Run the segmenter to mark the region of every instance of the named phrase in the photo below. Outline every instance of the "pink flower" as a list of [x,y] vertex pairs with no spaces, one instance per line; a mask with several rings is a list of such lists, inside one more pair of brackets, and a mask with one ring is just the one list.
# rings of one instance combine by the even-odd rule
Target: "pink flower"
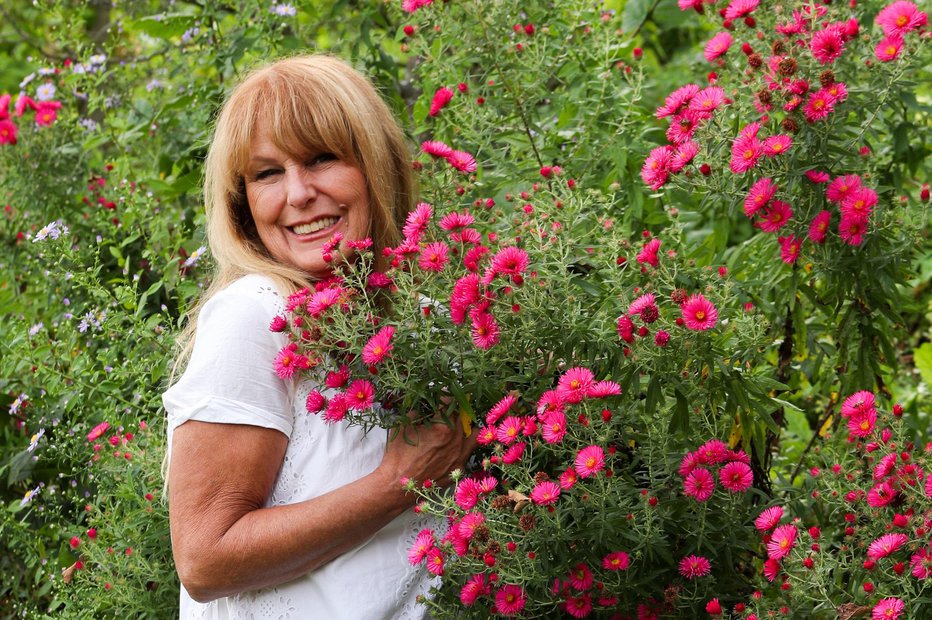
[[882,507],[891,503],[897,497],[897,492],[889,480],[885,480],[872,488],[867,495],[867,501],[870,506],[876,508]]
[[905,0],[899,0],[886,6],[880,11],[875,19],[875,23],[880,26],[885,35],[903,35],[912,30],[923,27],[927,24],[928,18],[926,13],[918,10],[917,6],[913,3]]
[[694,331],[704,331],[713,328],[717,321],[717,310],[713,304],[706,299],[699,293],[688,298],[681,307],[682,317],[687,328]]
[[695,499],[700,502],[705,502],[711,497],[714,491],[714,480],[711,473],[706,469],[702,467],[696,467],[687,475],[684,481],[684,494]]
[[459,481],[454,492],[454,501],[460,508],[466,511],[470,510],[477,504],[481,490],[478,482],[473,478],[464,478]]
[[767,545],[768,557],[775,560],[780,560],[789,555],[795,544],[796,537],[798,532],[795,526],[790,524],[785,524],[775,528]]
[[708,559],[702,556],[690,555],[682,559],[679,564],[679,573],[686,578],[691,580],[708,575],[711,569],[711,565]]
[[335,423],[343,420],[348,410],[347,399],[343,393],[334,395],[327,403],[323,416],[324,421],[328,423]]
[[635,316],[639,315],[648,308],[654,308],[656,311],[655,296],[651,292],[640,296],[631,303],[627,311],[628,316]]
[[451,212],[446,215],[440,220],[439,225],[443,230],[450,231],[461,229],[471,225],[476,219],[468,212],[461,213],[455,212]]
[[504,616],[514,616],[520,613],[524,608],[526,604],[526,595],[524,591],[519,585],[507,584],[498,590],[495,596],[495,607],[498,613]]
[[451,89],[446,87],[442,87],[435,92],[430,105],[429,116],[434,117],[451,101],[454,95],[454,91]]
[[434,532],[429,529],[423,529],[418,534],[413,544],[408,552],[408,559],[411,565],[419,565],[427,556],[428,551],[435,546]]
[[740,136],[733,142],[732,149],[732,156],[730,164],[730,168],[733,173],[738,174],[745,172],[755,166],[763,153],[763,147],[760,141],[755,137],[750,137]]
[[689,102],[689,109],[694,111],[710,113],[725,103],[725,93],[723,89],[719,87],[707,87],[696,94]]
[[402,9],[409,13],[413,13],[422,7],[432,4],[433,0],[402,0]]
[[566,433],[566,421],[565,414],[559,411],[549,411],[543,417],[541,421],[541,432],[544,439],[547,443],[552,444],[558,443],[562,440]]
[[877,415],[876,411],[872,409],[867,409],[856,414],[849,418],[848,423],[849,434],[854,437],[868,437],[873,431],[876,423]]
[[768,207],[760,213],[760,218],[756,224],[763,232],[775,232],[781,229],[789,220],[792,216],[793,212],[789,204],[779,200],[773,200]]
[[840,57],[844,51],[844,40],[838,29],[833,27],[829,27],[813,34],[811,41],[810,48],[816,60],[823,65],[832,63]]
[[633,335],[635,327],[633,322],[626,315],[622,315],[617,320],[617,325],[616,327],[619,337],[626,342],[631,343],[634,339]]
[[764,139],[763,144],[763,151],[765,156],[770,157],[782,154],[789,150],[792,145],[792,140],[791,136],[783,134],[771,136]]
[[426,568],[432,575],[442,576],[444,571],[445,560],[442,550],[436,547],[433,547],[426,552]]
[[606,380],[595,382],[588,391],[588,397],[595,399],[621,395],[622,391],[620,385],[614,382]]
[[724,55],[728,50],[732,42],[732,37],[729,32],[724,31],[715,35],[705,46],[704,55],[707,61],[711,62]]
[[306,369],[310,368],[310,360],[305,356],[297,352],[297,345],[294,343],[290,343],[283,348],[276,357],[273,364],[278,376],[283,379],[291,379],[298,370]]
[[526,448],[526,442],[518,442],[513,444],[503,452],[502,457],[502,462],[505,464],[514,464],[520,460]]
[[548,480],[537,484],[531,492],[530,497],[533,502],[538,505],[550,505],[556,503],[561,492],[559,484]]
[[87,440],[92,443],[98,439],[110,428],[110,424],[105,421],[96,425],[87,435]]
[[828,210],[823,210],[815,216],[810,224],[809,231],[809,238],[813,243],[820,244],[824,242],[830,224],[831,214]]
[[499,342],[500,336],[500,329],[498,324],[490,313],[487,312],[475,313],[471,318],[473,324],[471,332],[472,341],[477,348],[485,350],[489,349]]
[[668,180],[670,167],[674,153],[673,149],[669,146],[664,145],[653,149],[645,160],[641,172],[641,176],[644,183],[654,190],[656,190],[663,186]]
[[805,175],[810,182],[817,184],[828,183],[830,179],[830,176],[827,172],[818,170],[806,170]]
[[841,209],[843,218],[848,218],[865,220],[868,219],[878,199],[877,193],[873,189],[863,186],[851,192],[843,199]]
[[771,178],[767,177],[759,180],[752,185],[744,202],[744,212],[747,217],[752,218],[756,213],[767,205],[773,197],[778,188],[773,182]]
[[434,242],[430,243],[421,251],[418,262],[418,266],[425,271],[441,272],[449,260],[448,254],[449,248],[446,243],[442,242]]
[[496,428],[496,439],[503,444],[508,445],[512,443],[519,437],[524,426],[524,419],[518,416],[509,416],[502,421]]
[[726,9],[724,16],[726,20],[736,20],[746,16],[753,12],[759,5],[760,0],[732,0]]
[[773,506],[763,510],[755,520],[755,525],[756,529],[766,532],[778,525],[783,515],[783,508],[780,506]]
[[394,327],[389,325],[380,329],[364,346],[362,350],[362,359],[365,364],[371,366],[379,363],[385,359],[394,348],[391,342],[394,332]]
[[687,84],[677,89],[667,96],[663,105],[656,110],[655,116],[659,119],[676,114],[684,106],[688,105],[693,96],[699,92],[699,87],[694,84]]
[[736,461],[732,461],[720,469],[719,474],[719,480],[723,487],[730,492],[735,493],[745,492],[753,484],[753,474],[750,467],[744,463]]
[[769,558],[764,561],[763,572],[764,576],[772,583],[779,574],[781,569],[780,561],[772,558]]
[[542,417],[551,412],[556,411],[563,412],[565,403],[566,402],[560,393],[556,390],[548,390],[543,393],[538,401],[536,409],[538,417]]
[[327,404],[327,400],[319,390],[312,390],[306,398],[306,410],[310,413],[316,414],[323,410]]
[[826,197],[828,201],[840,204],[852,193],[861,187],[861,179],[859,175],[847,175],[834,178],[826,189]]
[[875,57],[881,62],[890,62],[896,59],[900,54],[904,42],[902,36],[894,34],[886,37],[879,42],[875,49]]
[[467,152],[454,150],[451,154],[447,156],[447,160],[450,165],[461,172],[468,173],[476,172],[477,164],[475,158]]
[[901,599],[889,597],[881,600],[874,606],[871,613],[872,620],[897,620],[905,611],[905,604]]
[[405,224],[402,230],[405,239],[417,244],[425,231],[433,215],[433,209],[431,205],[425,202],[421,202],[416,205],[414,210],[408,213]]
[[10,119],[6,118],[0,120],[0,144],[6,144],[15,145],[17,142],[17,136],[18,128]]
[[460,599],[462,604],[467,607],[473,605],[480,596],[488,595],[491,587],[487,584],[485,575],[480,573],[471,576],[463,586],[460,593]]
[[690,140],[687,140],[678,145],[675,151],[669,167],[670,172],[675,173],[680,171],[693,160],[698,152],[699,148],[698,144]]
[[489,425],[494,425],[507,413],[517,400],[517,396],[509,394],[496,403],[489,411],[486,415],[485,422]]
[[873,474],[874,480],[879,481],[887,478],[894,469],[898,455],[895,451],[883,457],[875,468]]
[[[690,141],[701,122],[710,113],[702,112],[698,112],[687,108],[673,117],[666,133],[668,140],[675,145],[683,145]],[[670,165],[675,168],[676,160],[679,156],[679,151],[676,151]]]
[[848,245],[857,246],[863,243],[865,234],[867,233],[867,221],[856,218],[850,218],[842,217],[839,223],[839,235]]
[[575,367],[567,370],[560,378],[557,385],[557,392],[566,403],[578,403],[588,396],[589,391],[595,381],[593,373],[589,369],[580,367]]
[[661,240],[655,237],[645,243],[636,258],[636,262],[643,264],[648,264],[654,267],[659,265],[658,253],[661,245]]
[[569,468],[560,475],[559,480],[560,485],[562,490],[568,490],[572,488],[576,483],[578,479],[577,473],[573,468]]
[[628,554],[622,551],[608,553],[602,560],[602,568],[612,571],[626,570],[630,565],[630,559]]
[[375,388],[368,380],[359,379],[350,384],[346,391],[347,403],[348,407],[355,410],[360,411],[370,408],[373,405]]
[[684,456],[678,469],[678,473],[680,476],[685,478],[694,468],[701,464],[700,458],[698,452],[689,452]]
[[574,566],[567,576],[567,580],[576,590],[585,590],[591,587],[594,581],[592,572],[585,563],[580,562]]
[[791,264],[795,263],[799,255],[803,241],[790,234],[790,236],[782,236],[778,237],[778,242],[781,247],[781,259],[784,263]]
[[731,452],[726,444],[722,441],[718,439],[711,439],[698,448],[695,452],[698,458],[700,463],[713,465],[721,463],[727,460],[731,460]]
[[523,275],[529,264],[529,260],[527,252],[522,249],[512,246],[501,248],[492,258],[491,263],[491,269],[497,274],[508,275],[514,277]]
[[604,452],[601,447],[594,444],[580,450],[575,459],[574,464],[576,473],[582,478],[587,478],[596,474],[604,469]]
[[888,533],[871,542],[868,548],[867,554],[868,560],[876,561],[889,555],[895,552],[908,542],[908,537],[901,533]]
[[806,120],[811,123],[820,120],[824,120],[834,110],[836,99],[824,88],[818,91],[811,93],[803,111]]
[[592,610],[592,599],[590,594],[585,593],[577,597],[567,596],[564,605],[566,612],[571,616],[577,618],[583,618],[588,616]]
[[447,158],[455,151],[449,146],[441,141],[424,141],[421,145],[421,150],[429,155],[440,158]]
[[[925,579],[932,576],[932,547],[924,547],[911,556],[910,562],[912,575],[918,579]],[[932,479],[932,475],[926,479]]]
[[342,288],[338,287],[334,288],[327,288],[312,294],[306,305],[306,309],[313,317],[318,318],[327,310],[340,302],[343,298],[344,292]]

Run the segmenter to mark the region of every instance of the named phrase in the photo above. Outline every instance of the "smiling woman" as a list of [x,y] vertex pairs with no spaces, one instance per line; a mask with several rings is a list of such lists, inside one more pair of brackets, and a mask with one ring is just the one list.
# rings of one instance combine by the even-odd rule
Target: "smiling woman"
[[382,434],[326,423],[306,411],[308,395],[324,388],[312,379],[281,380],[271,364],[285,342],[285,336],[268,328],[284,314],[285,297],[332,274],[323,246],[341,237],[341,256],[353,260],[347,242],[370,237],[377,250],[398,242],[398,229],[414,199],[407,149],[395,121],[369,82],[345,63],[327,56],[304,56],[280,61],[252,73],[232,92],[218,118],[207,162],[205,186],[209,239],[217,270],[212,285],[190,316],[178,365],[185,371],[163,396],[169,422],[169,499],[173,554],[182,584],[181,618],[238,618],[242,617],[413,618],[426,614],[415,602],[428,589],[426,575],[406,562],[407,548],[427,523],[411,510],[415,498],[402,490],[401,478],[448,480],[449,471],[464,464],[476,441],[442,424],[413,428],[408,437],[387,439]]

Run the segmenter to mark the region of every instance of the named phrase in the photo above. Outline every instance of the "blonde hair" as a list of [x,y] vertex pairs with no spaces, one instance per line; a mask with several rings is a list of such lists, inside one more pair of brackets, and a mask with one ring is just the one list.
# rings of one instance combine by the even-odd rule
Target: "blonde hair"
[[260,273],[271,277],[285,295],[308,285],[311,275],[274,260],[258,236],[246,198],[244,178],[254,137],[261,127],[277,147],[292,156],[303,157],[310,153],[327,152],[359,168],[367,181],[371,222],[369,232],[373,241],[377,267],[383,267],[382,249],[399,243],[402,224],[414,201],[415,189],[409,151],[396,119],[369,80],[339,58],[320,54],[290,57],[251,71],[230,93],[217,118],[205,166],[204,197],[206,206],[208,243],[216,266],[211,284],[188,315],[188,323],[177,341],[181,351],[172,374],[186,362],[193,344],[199,310],[211,296],[245,274]]

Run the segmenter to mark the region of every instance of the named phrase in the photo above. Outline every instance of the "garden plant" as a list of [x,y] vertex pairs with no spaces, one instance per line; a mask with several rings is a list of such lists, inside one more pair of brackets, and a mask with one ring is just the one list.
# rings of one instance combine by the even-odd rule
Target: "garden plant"
[[242,72],[273,57],[322,50],[344,56],[372,77],[408,132],[421,200],[406,222],[403,242],[376,255],[359,239],[356,262],[343,264],[333,242],[334,277],[294,294],[269,329],[286,333],[290,344],[269,362],[285,380],[316,375],[324,387],[307,397],[308,416],[397,433],[436,414],[478,436],[480,448],[449,489],[429,480],[399,480],[434,521],[409,550],[409,561],[436,576],[426,606],[434,617],[772,618],[921,618],[932,614],[932,447],[929,435],[932,364],[929,230],[930,32],[926,7],[907,1],[626,0],[543,2],[456,0],[193,1],[109,3],[42,0],[0,12],[0,237],[5,248],[0,260],[0,406],[9,413],[0,428],[0,538],[0,618],[163,618],[175,615],[179,584],[172,564],[164,483],[165,429],[160,395],[169,383],[185,314],[211,279],[200,186],[211,121],[227,89]]

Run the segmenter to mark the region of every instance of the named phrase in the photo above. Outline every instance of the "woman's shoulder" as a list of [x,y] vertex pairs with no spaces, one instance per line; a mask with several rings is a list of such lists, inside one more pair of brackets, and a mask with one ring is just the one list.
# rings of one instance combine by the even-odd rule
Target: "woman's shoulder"
[[284,303],[285,297],[278,288],[274,280],[267,276],[260,274],[247,274],[237,279],[213,295],[205,304],[205,308],[218,306],[243,305],[253,308],[258,307],[274,314],[280,314],[284,312]]

